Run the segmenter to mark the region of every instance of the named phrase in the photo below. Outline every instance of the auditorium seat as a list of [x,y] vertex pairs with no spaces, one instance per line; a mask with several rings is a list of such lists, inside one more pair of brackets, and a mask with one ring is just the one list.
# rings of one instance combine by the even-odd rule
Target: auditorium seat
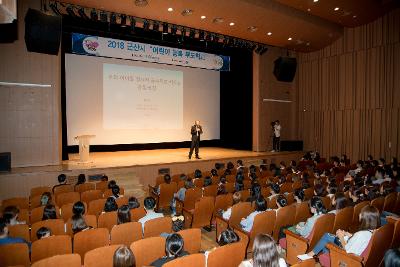
[[165,238],[158,236],[157,237],[153,237],[142,239],[132,243],[130,247],[132,251],[135,256],[136,266],[150,266],[150,264],[161,257],[165,256]]
[[57,236],[52,236],[38,240],[37,240],[32,243],[31,254],[31,262],[33,263],[42,259],[57,255],[68,254],[72,254],[72,244],[71,237],[67,235],[59,235]]
[[[291,266],[292,267],[315,267],[316,265],[316,263],[314,259],[307,259],[309,260],[302,261]],[[349,265],[348,267],[350,267]]]
[[96,183],[95,184],[95,189],[97,190],[99,190],[103,193],[107,188],[108,190],[108,181],[101,181]]
[[251,181],[249,180],[245,180],[244,179],[243,184],[245,190],[249,190],[251,187]]
[[227,193],[234,193],[235,191],[235,183],[227,182],[225,185],[225,189]]
[[400,220],[399,218],[387,217],[387,222],[393,224],[394,226],[393,237],[391,243],[391,248],[399,248],[400,246]]
[[144,226],[144,235],[143,233],[144,238],[159,236],[160,236],[161,233],[171,233],[172,231],[172,221],[171,217],[160,217],[162,218],[158,218],[152,219],[146,222]]
[[193,180],[194,186],[200,188],[202,188],[204,184],[204,178],[197,178]]
[[98,218],[98,228],[107,228],[110,232],[114,225],[117,225],[117,211],[111,211],[113,212],[109,212],[101,213]]
[[[33,209],[41,206],[41,195],[35,195],[37,196],[30,197],[30,210],[32,210]],[[50,203],[54,205],[55,203],[54,195],[51,195],[52,199]]]
[[186,251],[190,254],[192,254],[200,252],[201,248],[201,229],[197,228],[190,228],[192,229],[188,229],[182,230],[178,232],[182,237],[184,241],[184,251]]
[[393,233],[393,224],[387,224],[374,231],[367,249],[363,252],[361,256],[358,256],[354,254],[349,254],[344,250],[332,244],[328,244],[327,247],[329,250],[330,263],[324,265],[333,266],[352,266],[375,267],[379,266],[382,262],[386,250],[390,248],[390,242],[386,241],[391,240]]
[[332,232],[333,233],[337,233],[335,232],[339,229],[344,230],[348,232],[350,231],[350,228],[352,224],[353,216],[353,212],[354,208],[352,207],[346,207],[338,211],[335,217],[334,226]]
[[94,249],[87,252],[84,257],[84,267],[109,267],[113,266],[113,256],[115,252],[120,246],[121,245],[111,245],[109,246],[105,246],[97,248]]
[[286,192],[289,193],[293,191],[292,183],[290,182],[287,182],[283,183],[280,187],[280,193],[282,193],[282,194]]
[[288,204],[289,205],[293,204],[295,202],[294,198],[294,194],[295,193],[291,192],[290,193],[286,195],[286,197]]
[[380,213],[382,213],[384,205],[385,199],[385,197],[378,197],[376,198],[371,201],[371,205],[378,209]]
[[395,209],[396,202],[397,198],[397,192],[393,192],[389,194],[385,197],[385,199],[383,209],[383,211],[393,212]]
[[226,178],[226,182],[233,183],[235,183],[236,179],[235,175],[226,175],[225,178]]
[[261,193],[264,198],[268,198],[266,197],[270,196],[270,187],[262,187],[261,189]]
[[232,206],[233,201],[232,197],[232,193],[230,193],[226,194],[219,195],[215,198],[214,211],[214,215],[215,217],[220,210],[225,210]]
[[95,184],[93,183],[84,183],[82,184],[77,185],[74,187],[74,191],[80,193],[80,194],[87,191],[91,190],[95,190]]
[[[68,204],[64,204],[61,208],[61,218],[66,222],[73,216],[73,212],[72,209],[75,203],[66,203]],[[83,202],[85,209],[85,211],[88,211],[86,202]]]
[[[85,215],[83,215],[85,221],[87,225],[93,228],[97,228],[97,219],[95,215],[91,215],[87,214]],[[72,237],[73,237],[72,224],[71,219],[68,219],[65,224],[66,234],[71,236]]]
[[80,193],[76,192],[69,192],[65,193],[55,194],[56,202],[57,206],[61,207],[66,204],[70,203],[74,203],[78,201],[80,201]]
[[40,186],[38,187],[34,187],[30,189],[30,199],[32,199],[32,197],[39,196],[40,196],[44,193],[46,192],[50,192],[51,194],[52,190],[51,187],[47,186]]
[[[304,190],[304,192],[305,200],[309,200],[313,197],[314,193],[314,189],[315,188],[311,187]],[[312,184],[311,179],[309,179],[309,182],[311,186]]]
[[296,206],[294,205],[291,205],[283,207],[276,211],[276,219],[274,228],[273,233],[273,237],[277,242],[278,238],[280,229],[285,226],[289,226],[294,225],[295,216],[292,215],[296,214]]
[[32,242],[37,240],[37,238],[36,233],[38,229],[42,227],[46,227],[50,229],[53,236],[54,235],[65,235],[65,230],[64,221],[61,219],[48,219],[50,220],[41,221],[34,223],[31,228],[31,240]]
[[[109,197],[113,195],[112,190],[110,189],[106,189],[103,194],[103,198],[107,199]],[[125,192],[124,188],[120,187],[120,195],[123,196]]]
[[219,185],[213,184],[203,188],[203,197],[208,197],[206,196],[215,197],[217,196],[218,186]]
[[128,203],[129,197],[127,196],[120,196],[120,197],[116,199],[117,206],[120,207],[124,205],[128,205]]
[[88,203],[88,214],[95,215],[97,218],[104,209],[104,207],[106,200],[106,199],[96,199],[98,200],[94,200]]
[[32,263],[32,267],[49,267],[53,266],[62,267],[81,267],[81,258],[79,254],[66,254],[64,255],[59,255],[48,258],[38,261],[33,264]]
[[95,229],[91,229],[83,231],[80,232],[74,235],[73,244],[73,252],[79,254],[81,257],[82,261],[83,261],[85,253],[96,248],[105,246],[109,245],[109,233],[108,229],[104,228],[99,228]]
[[359,216],[361,212],[362,208],[369,204],[369,201],[364,201],[355,205],[353,209],[353,215],[352,224],[350,228],[351,232],[355,232],[358,231],[359,225]]
[[331,199],[328,197],[320,197],[320,198],[322,201],[327,211],[330,211],[332,208]]
[[28,245],[24,243],[16,243],[12,244],[8,244],[2,245],[0,247],[0,267],[12,266],[21,265],[28,267],[30,266],[29,251]]
[[89,191],[82,192],[81,195],[81,201],[87,203],[88,203],[94,200],[101,199],[103,194],[104,193],[100,190],[87,190]]
[[214,197],[203,197],[196,201],[194,210],[187,210],[184,206],[183,209],[183,214],[185,218],[185,228],[199,228],[207,226],[210,226],[214,208]]
[[28,209],[19,209],[18,219],[19,221],[24,222],[28,224],[30,224],[30,220],[29,211]]
[[72,192],[74,192],[74,186],[69,184],[65,185],[61,185],[54,188],[54,190],[53,194],[56,195],[63,193]]
[[150,195],[154,197],[156,200],[156,210],[158,211],[161,209],[169,209],[171,204],[171,202],[174,196],[174,194],[177,190],[177,184],[174,182],[169,183],[171,184],[163,183],[159,184],[160,193],[159,195],[155,193],[154,192],[155,188],[149,185],[149,191]]
[[22,197],[14,197],[16,198],[11,198],[3,200],[1,205],[3,209],[9,206],[15,206],[19,208],[20,209],[29,209],[29,202],[28,198]]
[[311,215],[308,203],[307,201],[304,201],[300,203],[294,203],[294,204],[296,207],[296,213],[295,217],[294,224],[296,224],[300,222],[305,222]]
[[207,261],[207,267],[221,267],[219,266],[234,267],[238,266],[245,258],[246,254],[246,246],[244,242],[236,242],[238,243],[229,244],[221,247],[218,247],[214,250],[210,251]]
[[111,230],[111,240],[110,244],[115,245],[125,245],[129,247],[131,243],[141,239],[143,238],[142,228],[142,224],[138,222],[131,222],[122,224],[118,225],[115,225]]
[[267,205],[268,209],[277,209],[278,207],[276,201],[276,200],[278,196],[279,195],[275,195],[270,198],[266,198],[267,202]]
[[8,228],[9,234],[7,234],[11,237],[16,237],[23,238],[25,241],[30,242],[30,236],[29,225],[25,224],[18,224],[16,225],[9,225]]
[[139,219],[140,219],[146,215],[146,212],[143,207],[139,207],[139,208],[132,209],[130,210],[131,216],[131,221],[139,221]]
[[202,195],[202,189],[200,188],[195,187],[187,190],[186,190],[185,194],[185,198],[183,202],[176,198],[176,210],[177,214],[181,214],[182,213],[182,209],[184,206],[187,210],[191,210],[194,209],[195,203]]
[[177,258],[177,259],[171,261],[164,264],[163,267],[180,267],[184,266],[197,267],[204,267],[206,262],[205,257],[206,256],[202,253],[195,253],[197,254],[193,254]]

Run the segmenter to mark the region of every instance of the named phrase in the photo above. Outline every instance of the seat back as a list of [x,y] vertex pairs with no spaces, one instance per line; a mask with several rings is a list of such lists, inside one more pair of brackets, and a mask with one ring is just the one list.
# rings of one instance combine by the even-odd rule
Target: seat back
[[[31,196],[30,199],[30,210],[32,210],[33,209],[41,206],[41,197],[43,196],[39,195],[34,195],[36,196]],[[55,202],[54,195],[51,196],[52,199],[49,204],[55,204]]]
[[34,197],[35,196],[40,196],[44,193],[46,192],[50,192],[51,194],[52,190],[51,187],[47,186],[38,186],[40,187],[35,187],[31,188],[30,193],[30,198]]
[[290,193],[286,195],[286,197],[288,204],[289,205],[293,204],[295,202],[294,198],[294,194],[295,193],[291,192]]
[[98,227],[101,228],[107,228],[110,232],[114,225],[117,225],[117,211],[113,211],[111,212],[106,212],[99,215],[98,220]]
[[158,218],[152,219],[146,222],[144,226],[144,238],[152,237],[156,236],[160,236],[161,233],[171,233],[172,231],[172,222],[171,217],[160,217],[162,218]]
[[384,205],[385,199],[385,197],[380,197],[376,198],[371,201],[371,205],[378,209],[380,213],[382,213]]
[[150,266],[150,264],[161,257],[165,256],[165,238],[158,236],[157,237],[153,237],[142,239],[132,243],[130,247],[132,251],[135,256],[136,266]]
[[[84,219],[87,225],[93,228],[97,228],[97,219],[95,215],[84,215]],[[72,237],[73,237],[72,224],[72,222],[70,218],[65,224],[65,226],[66,234]]]
[[75,192],[82,193],[86,191],[93,190],[95,190],[95,184],[93,183],[85,183],[77,185],[76,185],[74,189]]
[[248,190],[242,190],[238,192],[241,194],[241,201],[245,202],[250,196],[250,191]]
[[295,216],[292,215],[296,214],[296,206],[295,205],[291,205],[281,208],[276,211],[276,219],[274,228],[273,233],[273,238],[278,241],[279,233],[280,229],[284,226],[294,225]]
[[390,248],[391,242],[388,242],[388,240],[391,240],[393,236],[394,226],[393,224],[387,224],[374,231],[370,241],[371,242],[365,257],[363,261],[365,267],[380,266],[384,256],[385,252]]
[[267,198],[268,202],[267,203],[267,207],[270,209],[274,209],[278,208],[276,201],[276,200],[278,196],[279,195],[274,195],[276,196],[272,196],[269,198]]
[[275,224],[276,220],[276,211],[274,210],[268,210],[261,213],[257,214],[254,218],[253,226],[250,233],[250,237],[249,241],[248,249],[252,249],[253,243],[256,236],[257,235],[261,233],[271,235],[274,229]]
[[352,227],[351,227],[353,231],[351,232],[355,232],[358,228],[359,224],[359,216],[362,209],[364,207],[369,204],[369,201],[364,201],[360,203],[359,203],[354,206],[353,211]]
[[50,229],[53,236],[54,235],[65,235],[65,231],[64,222],[62,219],[50,219],[48,220],[42,221],[32,224],[31,231],[31,240],[32,242],[37,240],[37,238],[36,233],[38,229],[42,227],[46,227]]
[[395,208],[397,197],[397,192],[393,192],[389,194],[385,197],[385,199],[383,209],[384,211],[393,212]]
[[88,214],[95,215],[97,218],[102,211],[103,211],[106,200],[107,199],[98,199],[96,200],[92,200],[92,201],[88,203]]
[[0,248],[0,267],[12,266],[21,265],[27,267],[31,266],[30,265],[29,252],[28,245],[25,243],[14,243],[12,244],[1,245]]
[[120,197],[116,199],[117,206],[120,207],[124,205],[128,205],[129,197],[127,196],[120,196]]
[[177,189],[177,184],[174,182],[169,183],[171,184],[163,183],[159,185],[160,191],[160,192],[157,205],[157,209],[162,209],[170,207],[171,200],[172,200]]
[[198,228],[190,228],[192,229],[188,229],[182,230],[178,232],[182,237],[184,241],[184,251],[186,251],[190,254],[198,253],[201,249],[201,230]]
[[190,210],[194,209],[195,205],[195,203],[202,195],[202,189],[200,188],[195,187],[185,191],[184,207],[189,210]]
[[215,198],[214,211],[214,215],[220,210],[225,210],[232,206],[233,201],[231,192],[227,194],[219,195]]
[[8,228],[9,234],[8,232],[9,237],[16,237],[23,238],[25,241],[30,242],[30,238],[29,225],[25,224],[18,224],[16,225],[9,225]]
[[328,211],[332,209],[332,202],[330,198],[328,197],[320,197],[320,198],[322,201],[324,205],[324,206]]
[[68,254],[72,254],[72,246],[71,237],[67,235],[61,235],[57,236],[52,236],[35,241],[32,243],[31,254],[31,262],[33,263],[42,259],[57,255]]
[[61,185],[54,187],[54,191],[53,194],[56,195],[60,194],[61,193],[74,192],[74,186],[69,184],[64,184],[66,185]]
[[216,185],[210,185],[208,186],[203,188],[203,196],[208,196],[215,197],[217,196],[218,186]]
[[120,246],[121,245],[111,245],[109,246],[105,246],[97,248],[94,249],[87,252],[84,257],[84,267],[108,267],[113,266],[113,256],[115,252]]
[[78,192],[69,192],[65,193],[55,194],[56,200],[56,204],[60,207],[61,207],[65,204],[72,203],[76,203],[74,202],[80,201],[80,193]]
[[352,224],[353,214],[353,207],[346,207],[338,211],[335,217],[334,226],[332,232],[333,233],[337,233],[335,232],[339,229],[347,231],[350,231],[350,228]]
[[103,194],[102,191],[97,189],[98,190],[91,190],[85,191],[81,193],[81,201],[87,203],[91,202],[92,201],[97,199],[101,199]]
[[227,182],[225,185],[225,189],[227,193],[233,193],[235,190],[235,183],[233,182]]
[[309,243],[309,249],[312,249],[325,233],[332,233],[332,230],[334,225],[335,215],[333,214],[325,214],[321,216],[315,221],[313,228],[313,229],[308,237]]
[[310,200],[312,197],[314,193],[314,189],[315,188],[311,187],[309,188],[308,188],[304,190],[305,200]]
[[79,254],[68,254],[64,255],[59,255],[44,259],[36,262],[32,264],[32,267],[48,267],[52,266],[63,267],[81,267],[81,258]]
[[198,254],[194,254],[186,256],[180,257],[176,259],[166,263],[162,266],[166,267],[179,267],[183,266],[200,267],[204,267],[206,262],[205,259],[205,255],[202,253],[196,253]]
[[[113,189],[106,189],[103,193],[103,198],[105,198],[105,199],[113,195],[112,190]],[[124,195],[124,188],[120,187],[120,195]]]
[[22,197],[14,197],[16,198],[11,198],[3,200],[1,206],[4,208],[8,206],[15,206],[19,208],[20,209],[29,209],[29,202],[28,198]]
[[[32,209],[30,213],[30,221],[29,219],[30,224],[33,224],[42,220],[43,216],[43,212],[45,207],[43,206],[39,207],[37,207]],[[60,210],[59,207],[56,206],[56,212],[57,218],[61,218],[60,214]],[[72,213],[72,209],[71,207],[71,211]]]
[[311,215],[307,200],[302,202],[295,204],[296,208],[296,212],[295,217],[294,224],[296,224],[300,222],[305,222]]
[[400,246],[400,219],[396,220],[392,220],[392,221],[388,219],[388,222],[394,224],[393,238],[392,239],[391,246],[389,247],[394,248],[399,248]]
[[103,193],[107,188],[108,190],[108,181],[101,181],[96,183],[95,184],[95,189],[98,190],[102,191]]
[[[191,227],[194,228],[199,228],[210,225],[213,214],[214,206],[214,197],[202,197],[195,203],[195,207],[193,215],[193,219]],[[187,221],[185,217],[185,222]]]
[[218,247],[214,250],[209,253],[207,261],[207,267],[218,267],[222,266],[229,267],[237,267],[245,259],[246,247],[244,242],[238,242],[236,243],[230,244],[220,247]]
[[109,233],[108,229],[104,228],[98,228],[96,229],[91,229],[79,232],[78,233],[74,235],[73,243],[74,253],[78,253],[81,257],[82,261],[83,261],[86,251],[87,252],[96,248],[105,246],[109,245]]
[[231,216],[229,220],[229,226],[234,227],[240,227],[240,223],[242,219],[242,218],[246,218],[253,210],[253,207],[252,207],[250,202],[240,202],[232,206]]
[[[66,223],[71,217],[72,219],[73,213],[72,209],[74,204],[75,203],[66,203],[68,204],[64,204],[61,208],[61,217]],[[87,211],[87,206],[86,202],[82,202],[84,203],[85,211]]]
[[115,225],[111,230],[111,242],[109,242],[113,245],[125,245],[129,247],[131,243],[136,241],[142,239],[143,235],[142,234],[142,224],[138,222],[130,222],[128,223],[121,224],[119,225]]
[[292,183],[290,182],[287,182],[283,183],[280,187],[280,193],[282,193],[282,194],[286,192],[289,193],[293,191]]
[[130,210],[131,216],[131,220],[134,221],[139,221],[139,219],[140,219],[146,215],[146,211],[141,207],[133,209]]
[[197,178],[193,180],[193,183],[195,187],[202,188],[204,184],[204,178]]

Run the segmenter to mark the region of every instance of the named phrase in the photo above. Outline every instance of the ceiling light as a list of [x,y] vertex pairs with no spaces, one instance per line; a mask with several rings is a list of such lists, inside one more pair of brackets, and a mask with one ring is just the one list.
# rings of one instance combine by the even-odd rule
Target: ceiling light
[[189,9],[184,9],[181,13],[182,16],[188,16],[193,14],[193,10]]
[[312,9],[308,8],[307,11],[310,12],[311,10]]
[[254,32],[257,31],[258,28],[255,26],[251,26],[246,29],[250,32]]
[[172,12],[173,10],[172,6],[171,8],[170,6],[167,10],[169,11],[167,12]]
[[355,15],[353,15],[353,18],[357,18],[357,16]]
[[334,10],[337,11],[339,10],[339,7],[335,7]]
[[235,24],[236,23],[232,22],[228,24],[231,26],[234,26]]
[[291,41],[292,39],[293,38],[289,37],[288,40]]
[[318,2],[320,0],[313,0],[314,3]]
[[268,36],[272,35],[272,32],[268,32],[267,35],[270,35]]
[[215,18],[213,19],[213,23],[220,23],[224,22],[224,19],[220,17]]
[[203,15],[200,17],[202,20],[207,18],[206,17],[205,15],[204,15]]
[[135,5],[139,7],[144,7],[148,5],[148,1],[146,0],[135,0]]

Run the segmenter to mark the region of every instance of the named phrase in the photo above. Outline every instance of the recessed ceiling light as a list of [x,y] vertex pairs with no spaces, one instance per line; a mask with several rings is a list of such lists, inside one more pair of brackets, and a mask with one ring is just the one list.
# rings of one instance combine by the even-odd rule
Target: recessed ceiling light
[[167,9],[170,13],[171,12],[173,11],[173,8],[171,7]]
[[251,26],[246,29],[250,32],[254,32],[258,30],[259,29],[255,26]]
[[139,7],[143,7],[148,5],[148,1],[146,0],[135,0],[135,5]]
[[310,42],[308,42],[307,41],[306,46],[310,46]]
[[203,15],[199,18],[204,19],[206,19],[206,17],[207,16]]
[[337,11],[339,10],[339,7],[335,7],[334,10]]
[[355,15],[353,15],[353,18],[357,18],[357,16]]
[[313,0],[314,3],[318,2],[320,0]]
[[267,35],[270,35],[268,36],[272,35],[272,32],[268,32]]
[[181,12],[182,16],[188,16],[193,14],[193,10],[189,9],[185,9]]
[[234,26],[235,24],[236,23],[232,22],[228,24],[231,26]]
[[289,37],[288,40],[291,41],[292,39],[293,38]]
[[213,23],[220,23],[224,22],[224,19],[220,17],[215,18],[213,19]]
[[312,9],[308,8],[307,11],[310,12],[311,10]]

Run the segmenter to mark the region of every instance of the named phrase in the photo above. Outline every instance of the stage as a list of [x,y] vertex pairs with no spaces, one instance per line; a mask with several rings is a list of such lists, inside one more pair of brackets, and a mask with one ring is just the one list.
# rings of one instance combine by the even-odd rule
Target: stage
[[146,194],[148,184],[153,184],[161,169],[169,169],[171,174],[182,173],[191,173],[196,169],[207,170],[211,170],[216,162],[221,162],[226,163],[230,161],[235,162],[241,158],[246,166],[253,164],[259,165],[262,159],[266,159],[268,164],[273,162],[279,164],[280,160],[288,163],[292,159],[298,161],[304,153],[300,152],[258,152],[238,150],[215,147],[205,147],[200,149],[200,155],[201,159],[188,159],[188,148],[169,149],[130,151],[108,152],[98,152],[90,153],[90,162],[83,164],[79,162],[79,154],[70,154],[68,159],[57,165],[33,167],[13,168],[10,173],[4,173],[0,174],[0,193],[1,199],[20,196],[24,197],[28,196],[31,187],[48,185],[52,186],[57,183],[57,176],[61,173],[65,173],[73,183],[79,173],[83,173],[88,176],[92,176],[104,174],[108,175],[110,179],[115,179],[120,186],[124,188],[126,195],[133,195],[139,198],[143,198]]

